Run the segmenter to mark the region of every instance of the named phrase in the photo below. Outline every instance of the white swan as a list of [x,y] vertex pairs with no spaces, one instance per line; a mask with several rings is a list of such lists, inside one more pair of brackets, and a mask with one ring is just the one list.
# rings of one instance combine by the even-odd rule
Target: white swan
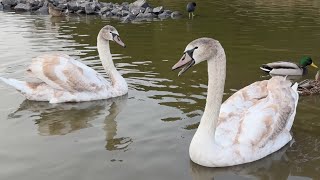
[[104,68],[110,78],[110,81],[106,79],[100,74],[91,68],[65,54],[47,54],[39,56],[33,59],[32,63],[27,70],[35,77],[41,81],[39,82],[28,82],[12,79],[8,79],[0,77],[1,80],[14,87],[24,95],[28,100],[43,101],[49,101],[50,103],[73,102],[87,101],[110,98],[125,95],[128,91],[128,87],[125,80],[116,69],[113,63],[109,47],[109,41],[114,41],[125,48],[124,44],[121,40],[117,31],[114,27],[107,25],[101,29],[97,37],[97,44],[98,52]]
[[222,101],[226,72],[226,58],[224,50],[219,42],[210,38],[202,38],[192,41],[186,48],[184,54],[180,61],[171,68],[174,69],[183,68],[179,73],[179,75],[186,71],[192,66],[206,60],[208,64],[208,92],[205,109],[198,128],[191,142],[189,149],[189,154],[192,161],[203,166],[212,167],[216,167],[231,166],[251,162],[262,158],[278,150],[286,144],[292,139],[290,132],[295,116],[298,99],[297,84],[291,87],[291,83],[282,77],[274,77],[269,80],[256,82],[238,91],[229,98],[221,105]]

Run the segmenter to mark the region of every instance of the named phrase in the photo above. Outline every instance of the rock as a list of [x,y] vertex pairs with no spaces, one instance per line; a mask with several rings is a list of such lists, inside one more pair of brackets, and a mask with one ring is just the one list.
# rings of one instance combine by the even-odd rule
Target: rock
[[115,8],[116,9],[114,9],[110,12],[114,15],[118,15],[120,12],[120,10]]
[[16,0],[2,0],[2,3],[5,8],[7,6],[5,5],[12,7],[17,5],[18,3],[18,1]]
[[4,11],[5,10],[11,10],[11,5],[5,4],[3,6]]
[[123,5],[123,10],[125,10],[129,11],[129,5],[125,5],[124,7]]
[[124,6],[128,6],[130,4],[128,2],[124,2],[120,5]]
[[163,14],[164,13],[171,15],[172,11],[170,10],[164,10]]
[[111,5],[111,3],[100,2],[100,5],[103,7],[107,7]]
[[113,7],[121,11],[121,9],[122,11],[124,7],[119,5],[117,6]]
[[175,11],[171,13],[171,18],[174,19],[181,18],[182,16],[182,14],[180,12],[176,11]]
[[131,14],[130,12],[126,10],[122,10],[121,13],[122,13],[121,16],[123,16],[123,17],[128,15]]
[[153,11],[153,9],[149,7],[146,8],[144,13],[152,13]]
[[109,17],[113,15],[112,14],[111,11],[107,11],[103,16],[105,17]]
[[[36,8],[37,6],[37,9],[41,7],[42,7],[43,4],[42,1],[32,0],[28,0],[28,2],[32,8]],[[21,4],[21,1],[20,2]]]
[[95,10],[92,5],[91,3],[86,3],[85,8],[85,13],[89,15],[90,14],[95,14]]
[[67,4],[60,4],[57,6],[55,6],[59,9],[63,9],[61,10],[66,9],[67,9]]
[[145,12],[145,8],[139,7],[132,7],[130,8],[129,9],[129,10],[132,14],[137,15],[137,14]]
[[127,16],[122,19],[122,23],[123,22],[125,23],[130,22],[136,18],[136,16],[132,14],[128,14]]
[[72,1],[67,3],[68,10],[72,12],[76,12],[80,9],[79,5],[76,1]]
[[137,19],[139,15],[139,18],[143,18],[148,19],[157,17],[156,16],[156,15],[152,13],[140,13],[137,17]]
[[130,4],[130,6],[141,7],[146,3],[146,0],[136,0],[136,1]]
[[162,19],[165,19],[169,18],[171,14],[169,14],[165,12],[164,12],[160,14],[159,13],[158,18]]
[[158,6],[160,7],[157,7],[153,9],[153,13],[157,14],[157,15],[162,13],[163,11],[164,13],[164,9],[163,6]]
[[30,11],[31,9],[31,8],[30,4],[27,4],[19,3],[13,8],[17,11]]
[[102,7],[98,2],[93,2],[91,6],[92,6],[92,7],[95,11],[99,11]]
[[100,10],[101,15],[102,14],[104,14],[108,11],[111,11],[112,9],[108,7],[102,7]]
[[44,15],[48,15],[49,14],[48,11],[48,2],[45,2],[42,7],[37,10],[40,14]]
[[140,13],[135,17],[138,18],[144,18],[144,13]]

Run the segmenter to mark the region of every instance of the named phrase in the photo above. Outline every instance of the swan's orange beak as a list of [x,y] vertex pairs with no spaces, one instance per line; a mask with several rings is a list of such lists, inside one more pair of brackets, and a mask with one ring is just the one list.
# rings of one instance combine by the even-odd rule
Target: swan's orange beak
[[179,72],[178,76],[179,76],[185,72],[191,67],[195,64],[195,62],[193,58],[191,57],[189,53],[185,52],[182,57],[172,68],[172,70],[175,70],[181,68],[183,69]]
[[126,46],[123,42],[118,35],[114,35],[113,39],[116,43],[125,48]]

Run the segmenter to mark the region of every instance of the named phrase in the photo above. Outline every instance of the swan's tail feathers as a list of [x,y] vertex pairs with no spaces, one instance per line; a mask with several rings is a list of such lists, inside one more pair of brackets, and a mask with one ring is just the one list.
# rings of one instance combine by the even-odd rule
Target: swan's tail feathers
[[259,68],[262,70],[268,73],[272,70],[272,68],[264,64]]
[[298,91],[298,83],[294,83],[291,88],[296,92]]
[[1,77],[0,76],[0,80],[9,85],[13,87],[22,93],[25,94],[31,93],[31,89],[28,87],[26,82],[17,80],[15,79],[9,79]]
[[293,112],[289,118],[287,123],[286,128],[288,131],[289,133],[293,124],[296,113],[296,109],[298,104],[299,96],[297,88],[298,90],[298,83],[294,83],[291,87],[293,90],[295,94],[293,94],[294,100],[295,98],[295,103],[294,108],[295,108]]

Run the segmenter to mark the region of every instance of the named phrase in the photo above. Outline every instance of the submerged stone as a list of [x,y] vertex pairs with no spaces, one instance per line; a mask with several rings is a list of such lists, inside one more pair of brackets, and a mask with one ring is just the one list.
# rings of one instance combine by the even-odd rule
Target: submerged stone
[[171,18],[174,19],[181,18],[182,16],[182,14],[180,12],[176,11],[175,11],[171,13]]

